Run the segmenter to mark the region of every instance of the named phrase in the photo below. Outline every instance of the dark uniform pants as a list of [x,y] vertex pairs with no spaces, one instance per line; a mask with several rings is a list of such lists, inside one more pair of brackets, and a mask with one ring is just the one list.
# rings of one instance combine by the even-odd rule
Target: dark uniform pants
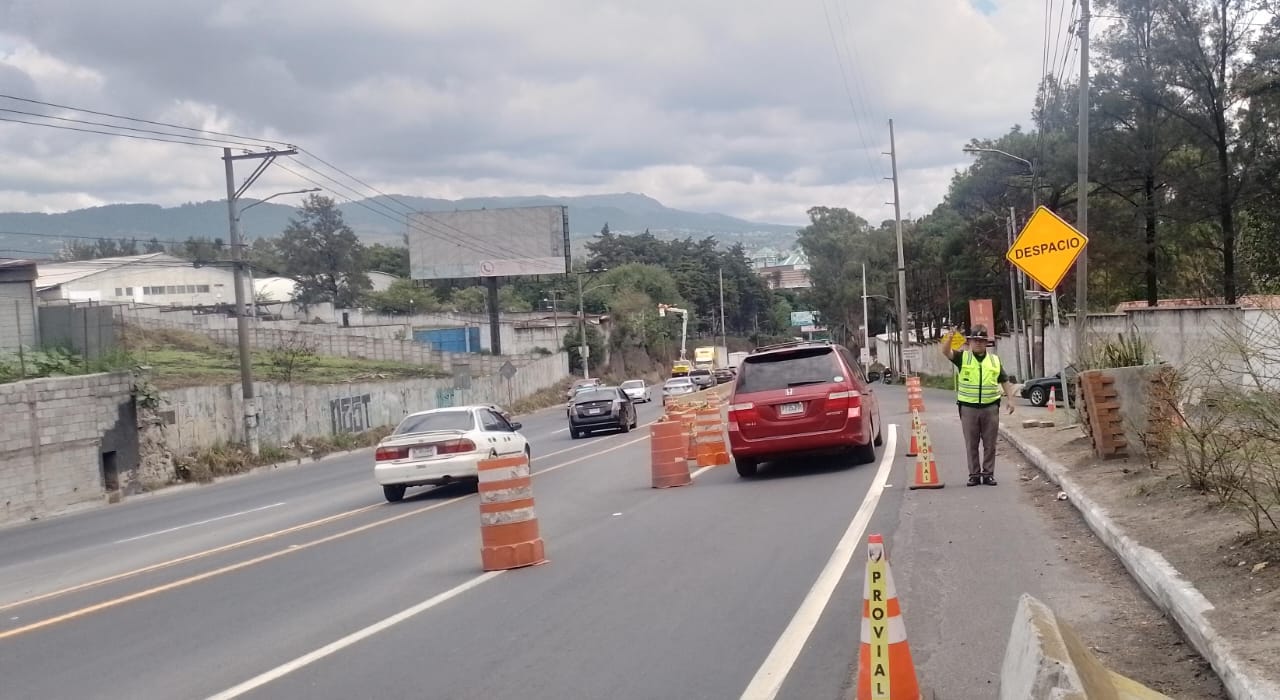
[[[995,462],[999,423],[999,402],[980,408],[960,405],[960,418],[965,442],[969,473],[970,477],[993,475]],[[979,459],[979,442],[982,447],[982,457]]]

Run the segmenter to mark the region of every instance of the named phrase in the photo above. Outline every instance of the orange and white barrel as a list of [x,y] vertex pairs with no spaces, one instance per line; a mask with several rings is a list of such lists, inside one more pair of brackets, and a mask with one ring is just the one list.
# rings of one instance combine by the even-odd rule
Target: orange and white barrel
[[652,488],[668,488],[688,485],[692,483],[689,471],[687,456],[687,438],[682,422],[668,420],[662,420],[650,425]]
[[546,561],[544,543],[541,538],[532,495],[532,477],[528,458],[523,455],[483,459],[478,465],[478,487],[480,503],[482,551],[482,564],[485,571],[505,570],[541,564]]

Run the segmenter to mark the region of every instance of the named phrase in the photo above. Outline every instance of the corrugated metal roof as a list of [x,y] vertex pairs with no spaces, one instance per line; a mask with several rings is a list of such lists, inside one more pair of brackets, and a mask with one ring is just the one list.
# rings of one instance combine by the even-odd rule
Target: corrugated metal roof
[[49,289],[103,272],[137,264],[157,265],[163,263],[170,263],[176,266],[193,266],[191,262],[163,253],[153,253],[134,256],[127,256],[80,261],[43,264],[38,267],[39,275],[36,283],[38,291]]

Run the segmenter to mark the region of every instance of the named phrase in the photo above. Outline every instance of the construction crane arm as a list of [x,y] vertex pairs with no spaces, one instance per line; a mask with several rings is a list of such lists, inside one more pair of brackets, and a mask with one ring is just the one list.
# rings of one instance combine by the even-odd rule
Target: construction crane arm
[[659,317],[664,317],[669,313],[679,314],[682,320],[682,329],[679,360],[685,360],[687,356],[687,346],[688,310],[663,304],[658,304]]

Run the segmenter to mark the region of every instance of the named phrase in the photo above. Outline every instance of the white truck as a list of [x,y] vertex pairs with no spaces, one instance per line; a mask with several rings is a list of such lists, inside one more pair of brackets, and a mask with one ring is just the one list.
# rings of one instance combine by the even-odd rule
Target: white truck
[[727,358],[726,363],[728,367],[737,370],[741,363],[750,354],[747,352],[733,352],[727,354]]

